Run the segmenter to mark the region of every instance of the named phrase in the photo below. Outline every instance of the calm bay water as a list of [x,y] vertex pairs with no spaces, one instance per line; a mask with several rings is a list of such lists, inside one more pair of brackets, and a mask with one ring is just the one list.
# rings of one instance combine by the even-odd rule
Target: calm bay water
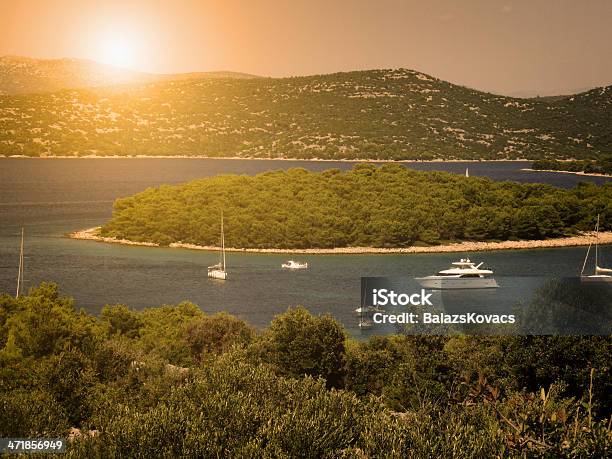
[[[293,305],[303,305],[315,313],[330,312],[350,329],[355,330],[354,308],[360,303],[360,277],[365,276],[415,277],[434,273],[462,254],[354,255],[333,255],[299,256],[300,260],[309,261],[310,270],[294,272],[283,271],[279,267],[288,255],[252,254],[227,254],[232,280],[225,283],[206,279],[206,267],[216,261],[217,253],[173,249],[132,247],[71,240],[64,236],[67,232],[103,224],[111,216],[113,200],[164,183],[172,184],[222,173],[254,174],[270,170],[300,167],[315,171],[331,168],[349,169],[353,164],[344,162],[324,162],[184,159],[52,159],[0,159],[0,292],[14,293],[18,262],[20,226],[24,226],[26,233],[26,286],[49,280],[58,283],[64,293],[75,298],[78,306],[96,314],[106,304],[123,303],[135,308],[177,303],[183,300],[191,300],[207,312],[224,310],[238,316],[257,326],[266,326],[274,315]],[[508,302],[524,293],[528,284],[510,280],[516,276],[558,277],[575,276],[582,263],[585,248],[564,248],[482,253],[473,254],[473,258],[494,269],[500,280],[507,278],[507,288],[479,293],[488,304]],[[468,166],[471,176],[487,176],[495,180],[548,183],[559,187],[571,187],[580,181],[605,182],[605,178],[521,171],[529,162],[453,162],[449,163],[409,163],[408,167],[423,170],[443,170],[462,174]]]

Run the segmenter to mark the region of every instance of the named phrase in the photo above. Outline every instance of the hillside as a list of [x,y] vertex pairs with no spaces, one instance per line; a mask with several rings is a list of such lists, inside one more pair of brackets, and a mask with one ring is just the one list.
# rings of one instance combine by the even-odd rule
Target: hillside
[[444,241],[540,239],[556,237],[591,228],[597,214],[601,214],[601,230],[610,230],[612,186],[585,185],[571,190],[562,190],[547,185],[495,182],[481,178],[468,178],[450,173],[413,171],[395,164],[388,164],[378,168],[373,165],[358,165],[348,172],[333,170],[317,173],[294,169],[251,176],[227,175],[193,181],[182,185],[153,188],[115,202],[112,219],[102,228],[102,236],[166,245],[177,242],[207,246],[218,246],[220,217],[222,210],[225,217],[227,247],[244,248],[278,248],[403,247],[421,243],[436,244]]
[[288,78],[226,79],[201,78],[63,91],[54,93],[0,96],[0,154],[36,156],[55,155],[164,155],[358,159],[488,159],[595,158],[612,149],[612,133],[609,128],[612,117],[612,86],[594,89],[585,93],[559,99],[517,99],[485,93],[452,84],[412,70],[377,70]]
[[0,95],[6,95],[49,92],[67,89],[102,86],[127,83],[143,83],[155,81],[209,78],[254,78],[256,76],[234,72],[204,72],[177,74],[154,74],[132,71],[83,59],[37,59],[18,56],[1,56],[0,61]]

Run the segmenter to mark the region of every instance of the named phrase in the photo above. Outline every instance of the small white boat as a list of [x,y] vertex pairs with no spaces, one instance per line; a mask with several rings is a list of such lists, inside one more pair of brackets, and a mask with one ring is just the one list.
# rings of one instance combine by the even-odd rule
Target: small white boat
[[584,273],[589,255],[592,244],[589,244],[582,268],[580,277],[582,282],[612,283],[612,269],[600,267],[599,264],[598,236],[600,223],[600,216],[598,215],[596,224],[595,251],[595,266],[594,273],[590,275],[585,275]]
[[361,319],[358,325],[360,329],[368,329],[372,328],[373,324],[374,323],[370,320],[366,319]]
[[308,263],[306,262],[298,262],[293,260],[289,260],[287,261],[280,266],[285,269],[307,269],[308,267]]
[[423,287],[429,289],[474,289],[495,288],[499,287],[495,279],[491,277],[493,271],[485,269],[480,269],[483,263],[477,265],[468,258],[452,263],[452,267],[448,269],[440,271],[435,275],[428,276],[414,279]]
[[358,314],[370,313],[383,312],[385,310],[381,308],[376,306],[362,306],[354,310]]
[[223,214],[221,217],[221,244],[220,261],[216,264],[208,267],[208,277],[211,278],[221,280],[225,280],[228,278],[228,274],[226,270],[226,261],[224,241]]

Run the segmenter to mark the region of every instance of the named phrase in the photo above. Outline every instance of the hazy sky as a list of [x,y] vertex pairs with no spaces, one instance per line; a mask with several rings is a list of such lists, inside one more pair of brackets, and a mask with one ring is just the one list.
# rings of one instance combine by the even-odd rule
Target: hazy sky
[[361,69],[406,67],[419,70],[449,81],[480,89],[509,94],[531,91],[542,94],[561,93],[594,86],[612,84],[612,0],[528,0],[524,1],[468,0],[461,1],[423,0],[323,0],[199,0],[0,0],[0,55],[13,54],[44,58],[75,57],[94,59],[151,72],[174,72],[220,70],[233,70],[269,76],[301,75]]

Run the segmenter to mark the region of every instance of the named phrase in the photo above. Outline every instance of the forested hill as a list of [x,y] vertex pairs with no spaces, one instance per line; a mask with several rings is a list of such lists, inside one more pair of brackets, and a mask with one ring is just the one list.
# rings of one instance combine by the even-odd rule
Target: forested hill
[[518,99],[485,93],[452,84],[412,70],[399,69],[363,71],[291,78],[221,79],[191,79],[64,91],[52,93],[0,96],[0,155],[44,156],[49,155],[164,155],[355,159],[489,159],[595,158],[612,149],[612,134],[609,128],[612,117],[612,86],[595,89],[578,95],[557,99]]
[[134,196],[116,201],[112,218],[102,229],[101,235],[162,244],[180,242],[204,245],[218,245],[221,211],[225,215],[226,245],[239,248],[403,247],[421,243],[434,244],[445,241],[480,240],[544,239],[592,229],[597,215],[601,214],[602,230],[612,229],[612,183],[601,186],[583,184],[572,190],[563,190],[546,185],[497,182],[482,178],[469,178],[444,172],[418,172],[393,164],[378,167],[362,164],[345,173],[336,170],[314,173],[301,169],[265,173],[254,177],[231,175],[196,180],[183,185],[151,188]]

